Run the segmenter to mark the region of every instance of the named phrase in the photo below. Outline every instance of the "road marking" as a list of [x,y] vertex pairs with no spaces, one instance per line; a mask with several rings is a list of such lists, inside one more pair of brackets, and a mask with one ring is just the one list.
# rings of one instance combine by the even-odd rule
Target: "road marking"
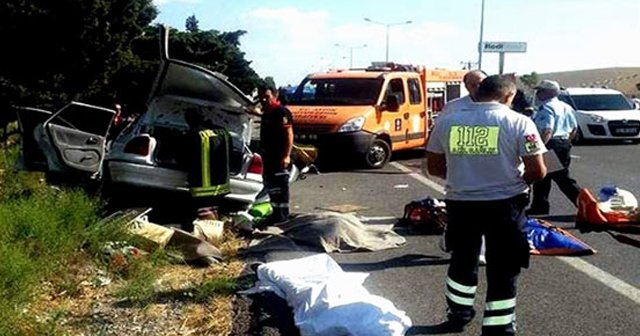
[[611,274],[594,266],[591,264],[581,259],[573,257],[559,257],[555,257],[560,260],[600,282],[622,295],[632,300],[637,304],[640,304],[640,290],[637,288],[617,278]]
[[570,158],[575,159],[580,159],[581,157],[577,155],[570,155]]
[[409,173],[408,175],[422,183],[426,185],[432,189],[444,195],[445,190],[442,186],[431,180],[419,173],[414,172],[413,170],[397,162],[392,162],[389,164],[403,172]]
[[[557,256],[555,258],[569,265],[620,294],[631,300],[636,304],[640,304],[640,289],[589,263],[576,257],[567,257]],[[403,172],[411,173],[408,175],[429,187],[440,194],[444,195],[444,188],[435,182],[430,180],[426,177],[397,162],[393,162],[390,164]]]

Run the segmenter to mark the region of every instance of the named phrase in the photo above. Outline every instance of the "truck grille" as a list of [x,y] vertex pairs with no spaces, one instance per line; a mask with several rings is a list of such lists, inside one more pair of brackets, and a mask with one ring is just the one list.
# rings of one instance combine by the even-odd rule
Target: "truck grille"
[[629,137],[633,136],[637,136],[640,132],[640,121],[632,120],[634,121],[620,120],[616,120],[614,121],[609,121],[608,124],[609,129],[612,136]]

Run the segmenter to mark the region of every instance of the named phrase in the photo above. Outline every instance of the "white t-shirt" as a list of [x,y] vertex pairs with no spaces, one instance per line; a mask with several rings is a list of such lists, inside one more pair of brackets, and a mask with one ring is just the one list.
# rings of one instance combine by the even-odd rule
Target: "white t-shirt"
[[451,112],[460,110],[468,108],[472,104],[474,103],[470,95],[465,95],[467,96],[460,97],[450,101],[444,105],[443,109],[439,112],[438,117],[440,117]]
[[498,200],[510,198],[528,192],[528,186],[523,178],[524,166],[521,157],[531,155],[542,154],[547,151],[532,120],[510,109],[502,104],[491,102],[489,103],[475,103],[464,109],[454,111],[438,119],[427,146],[427,151],[445,155],[447,167],[446,199],[475,201],[486,200]]

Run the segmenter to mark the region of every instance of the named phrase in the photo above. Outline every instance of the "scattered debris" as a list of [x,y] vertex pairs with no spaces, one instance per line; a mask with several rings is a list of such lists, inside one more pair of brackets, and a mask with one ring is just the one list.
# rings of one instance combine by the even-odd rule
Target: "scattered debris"
[[405,189],[409,188],[409,185],[407,184],[397,184],[399,185],[394,185],[394,189]]

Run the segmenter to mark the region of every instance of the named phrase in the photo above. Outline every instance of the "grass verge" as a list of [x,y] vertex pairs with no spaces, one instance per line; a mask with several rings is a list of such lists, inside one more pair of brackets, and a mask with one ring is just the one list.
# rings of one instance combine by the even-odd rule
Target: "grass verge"
[[113,258],[106,257],[103,248],[107,242],[124,242],[128,245],[138,246],[139,239],[130,235],[122,222],[101,220],[102,202],[81,190],[53,187],[44,184],[44,174],[22,172],[15,169],[18,157],[18,142],[13,138],[0,146],[0,293],[0,335],[60,335],[99,334],[110,335],[119,330],[116,334],[138,335],[132,321],[142,325],[145,332],[151,328],[159,334],[167,335],[191,333],[206,335],[225,335],[231,331],[231,299],[239,285],[237,280],[245,264],[236,258],[238,250],[245,242],[227,229],[220,249],[230,260],[207,268],[195,268],[174,262],[171,251],[149,251],[141,256],[125,260],[124,264],[114,264]]

